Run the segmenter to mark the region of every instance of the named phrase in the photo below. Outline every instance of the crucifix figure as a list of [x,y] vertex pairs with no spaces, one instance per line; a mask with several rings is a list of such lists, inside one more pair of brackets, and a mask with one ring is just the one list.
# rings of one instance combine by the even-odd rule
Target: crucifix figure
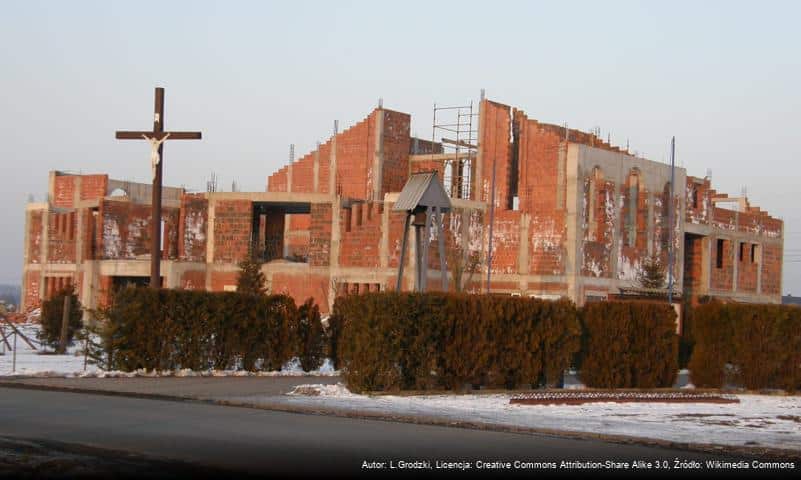
[[158,139],[148,137],[147,135],[143,135],[143,138],[151,144],[151,162],[153,181],[155,181],[156,175],[156,171],[157,167],[160,163],[160,153],[159,153],[161,145],[166,141],[170,134],[168,133],[160,140],[156,140]]
[[152,209],[150,229],[152,243],[151,248],[151,264],[150,287],[155,288],[160,288],[161,284],[160,266],[161,254],[161,224],[163,145],[168,138],[174,140],[196,140],[201,139],[201,132],[164,132],[164,89],[158,86],[155,90],[154,122],[152,131],[116,131],[116,139],[132,139],[139,140],[144,139],[151,144],[151,165],[153,173],[152,204]]

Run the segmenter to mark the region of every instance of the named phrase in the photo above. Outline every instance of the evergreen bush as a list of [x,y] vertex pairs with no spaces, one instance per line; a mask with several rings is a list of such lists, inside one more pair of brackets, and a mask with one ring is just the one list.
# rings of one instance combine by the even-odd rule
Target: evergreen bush
[[304,371],[312,371],[320,368],[324,359],[324,335],[319,308],[310,297],[306,302],[299,307],[298,316],[298,338],[299,344],[298,349],[301,365]]
[[583,331],[583,344],[580,358],[579,373],[581,379],[588,387],[603,388],[645,388],[670,387],[674,384],[678,368],[678,338],[675,325],[675,312],[671,306],[662,302],[623,301],[619,302],[596,302],[585,305],[581,312]]
[[[95,327],[101,340],[101,347],[95,347],[95,356],[103,354],[112,368],[127,371],[138,369],[157,370],[169,370],[188,368],[193,370],[242,368],[249,371],[268,370],[280,370],[285,363],[296,356],[308,356],[300,346],[299,336],[303,330],[301,314],[291,297],[284,295],[263,295],[235,292],[211,292],[127,287],[116,291],[111,306],[102,313],[103,318],[102,327]],[[319,311],[313,302],[307,302],[302,309],[307,319],[315,317],[319,325]],[[306,366],[315,362],[307,358]]]
[[349,388],[356,392],[387,390],[445,388],[461,388],[466,382],[512,388],[525,384],[556,384],[580,345],[580,329],[574,305],[568,301],[551,302],[527,298],[451,293],[408,293],[387,292],[337,298],[331,320],[338,333],[332,337],[332,346],[338,353],[336,357]]
[[792,392],[801,388],[801,308],[787,305],[727,304],[713,301],[694,310],[694,330],[695,348],[689,364],[692,382],[699,387],[741,386],[751,389],[777,388]]
[[80,330],[82,326],[82,307],[75,292],[74,286],[71,285],[58,292],[51,298],[42,302],[41,319],[40,317],[41,327],[37,335],[38,339],[44,344],[54,349],[58,348],[62,329],[64,306],[64,301],[66,296],[70,296],[70,310],[67,327],[66,335],[67,345],[71,345],[76,332]]

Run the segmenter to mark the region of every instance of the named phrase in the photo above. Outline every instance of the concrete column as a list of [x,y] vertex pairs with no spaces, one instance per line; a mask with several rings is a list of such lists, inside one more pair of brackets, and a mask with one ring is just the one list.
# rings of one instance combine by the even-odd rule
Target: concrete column
[[757,262],[757,279],[756,294],[761,296],[762,292],[762,246],[760,243],[757,247],[757,254],[755,257],[755,262]]
[[383,172],[382,172],[384,160],[384,110],[379,108],[376,112],[377,117],[375,124],[375,150],[372,168],[372,187],[373,189],[371,198],[375,201],[381,201]]
[[[474,169],[475,175],[473,181],[473,199],[477,201],[482,201],[483,181],[483,155],[482,134],[485,123],[486,114],[485,107],[486,99],[480,102],[479,112],[478,137],[478,147],[476,156]],[[482,280],[483,285],[484,280]]]
[[50,170],[48,180],[48,191],[47,198],[44,199],[43,202],[48,204],[48,205],[52,204],[55,200],[54,196],[55,190],[55,184],[56,172]]
[[584,299],[579,298],[579,260],[582,254],[582,242],[579,237],[581,230],[581,215],[582,199],[579,190],[580,183],[579,172],[579,148],[573,144],[568,144],[566,164],[566,224],[567,228],[566,239],[567,248],[565,266],[565,275],[568,298],[580,305]]
[[339,265],[341,234],[341,230],[340,213],[342,200],[340,196],[336,196],[335,201],[331,203],[332,209],[332,226],[331,239],[330,258],[329,263],[332,270],[338,269]]
[[284,214],[284,229],[282,247],[283,245],[282,253],[283,257],[287,257],[289,254],[289,248],[288,241],[289,233],[291,230],[290,226],[292,214]]
[[40,263],[41,267],[40,272],[40,286],[39,290],[40,296],[40,300],[45,300],[45,288],[43,288],[45,284],[46,272],[48,263],[49,231],[49,227],[50,203],[48,202],[47,209],[43,210],[42,220],[43,224],[42,227],[41,258]]
[[287,192],[292,192],[292,185],[293,169],[293,165],[291,162],[288,166],[287,171]]
[[701,280],[701,286],[699,294],[708,294],[711,288],[711,269],[712,265],[711,250],[711,238],[705,235],[702,239],[702,258],[701,265],[702,263]]

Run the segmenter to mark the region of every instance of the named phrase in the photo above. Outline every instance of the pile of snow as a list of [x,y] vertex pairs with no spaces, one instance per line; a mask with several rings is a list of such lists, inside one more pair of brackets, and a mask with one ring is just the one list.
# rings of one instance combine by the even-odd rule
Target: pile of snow
[[342,398],[357,397],[357,396],[349,391],[345,385],[341,383],[335,384],[309,384],[299,385],[293,388],[293,390],[287,393],[287,395],[302,396],[313,396],[336,397]]

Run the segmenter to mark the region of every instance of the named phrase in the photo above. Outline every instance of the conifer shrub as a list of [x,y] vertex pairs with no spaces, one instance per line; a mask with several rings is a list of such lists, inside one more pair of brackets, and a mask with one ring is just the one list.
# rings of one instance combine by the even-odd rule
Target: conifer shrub
[[732,304],[713,302],[694,309],[694,338],[696,343],[689,365],[692,383],[700,387],[740,386],[751,389],[777,388],[792,392],[801,388],[801,308],[786,305]]
[[694,349],[695,342],[693,333],[694,315],[694,309],[689,301],[685,301],[682,307],[682,327],[679,339],[679,368],[682,369],[687,368]]
[[[291,297],[284,295],[267,295],[233,292],[214,292],[141,288],[127,287],[116,292],[111,306],[103,312],[104,322],[101,331],[102,345],[94,350],[102,351],[112,368],[127,371],[138,369],[157,370],[170,370],[187,368],[193,370],[242,368],[250,371],[265,370],[280,370],[285,363],[295,356],[301,356],[299,336],[300,313]],[[307,301],[306,310],[312,310],[307,316],[314,316],[315,306]]]
[[64,302],[66,296],[70,296],[70,310],[67,327],[66,336],[67,345],[71,345],[76,332],[80,330],[82,326],[82,306],[74,290],[74,286],[70,285],[57,293],[50,299],[43,302],[40,321],[41,323],[41,328],[37,335],[39,340],[44,344],[55,349],[59,346],[63,320]]
[[310,371],[319,369],[322,364],[324,359],[325,337],[321,320],[319,307],[314,303],[313,299],[309,298],[298,308],[298,316],[297,337],[299,344],[297,349],[301,365],[304,371]]
[[675,325],[675,310],[665,303],[636,301],[628,302],[590,302],[580,310],[583,329],[583,343],[580,357],[579,374],[583,383],[590,387],[601,388],[647,388],[670,387],[674,384],[678,368],[678,338]]
[[556,383],[580,346],[580,329],[574,305],[568,301],[551,302],[528,298],[450,293],[408,293],[386,292],[337,298],[331,319],[339,332],[332,343],[338,352],[337,359],[351,391],[366,391],[444,388],[460,388],[467,383],[513,388],[525,384],[539,385]]

